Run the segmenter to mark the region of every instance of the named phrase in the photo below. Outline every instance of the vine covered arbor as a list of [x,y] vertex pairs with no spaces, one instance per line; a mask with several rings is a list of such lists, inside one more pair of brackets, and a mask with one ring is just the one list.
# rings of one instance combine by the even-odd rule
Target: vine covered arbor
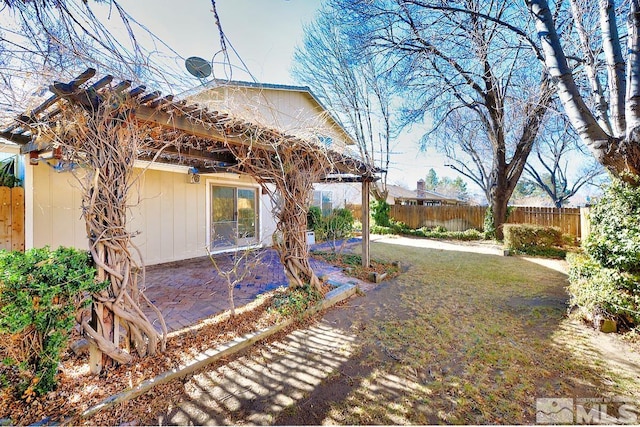
[[[274,201],[277,224],[273,242],[278,251],[291,287],[321,284],[310,266],[306,235],[307,208],[313,183],[325,181],[357,181],[363,183],[363,209],[368,209],[368,186],[375,178],[376,170],[358,160],[328,149],[318,140],[305,139],[247,121],[182,100],[152,92],[127,80],[115,82],[111,75],[95,80],[96,70],[90,68],[70,82],[54,82],[49,89],[54,94],[37,107],[24,113],[5,129],[0,132],[0,136],[20,145],[22,153],[36,160],[44,152],[51,152],[61,166],[69,165],[81,187],[83,216],[90,250],[97,269],[97,280],[109,282],[107,289],[93,296],[92,316],[85,318],[79,313],[78,320],[91,345],[91,370],[98,373],[106,363],[131,363],[133,350],[142,356],[154,354],[165,347],[166,331],[162,315],[144,295],[144,266],[138,263],[142,258],[132,240],[135,233],[127,227],[128,205],[140,173],[134,173],[134,163],[138,160],[176,164],[197,168],[200,173],[229,172],[250,175]],[[146,304],[152,308],[163,329],[158,333],[140,306]],[[368,221],[365,220],[363,236],[363,263],[368,263]],[[121,335],[128,337],[121,343]]]

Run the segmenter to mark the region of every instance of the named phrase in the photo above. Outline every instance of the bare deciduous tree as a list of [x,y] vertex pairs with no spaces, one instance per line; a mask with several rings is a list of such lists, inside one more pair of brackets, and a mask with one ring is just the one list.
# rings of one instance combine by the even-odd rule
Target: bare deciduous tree
[[390,81],[384,58],[367,56],[363,56],[351,42],[341,11],[330,7],[322,7],[313,24],[306,27],[303,45],[297,48],[294,54],[294,62],[293,75],[302,82],[312,87],[321,99],[343,122],[355,137],[360,157],[368,164],[383,170],[380,185],[371,187],[372,195],[379,200],[385,200],[388,194],[386,175],[389,166],[394,134],[392,123],[394,91]]
[[[410,124],[428,118],[433,119],[433,129],[423,140],[425,144],[438,146],[453,157],[452,167],[478,184],[484,190],[493,210],[494,224],[500,237],[501,225],[506,219],[507,202],[520,177],[552,95],[551,84],[539,65],[532,69],[531,64],[537,64],[526,33],[522,29],[527,23],[519,6],[508,1],[486,2],[467,0],[444,2],[437,1],[395,0],[372,2],[361,0],[332,0],[331,4],[346,9],[345,14],[359,25],[349,33],[358,43],[363,54],[388,57],[397,87],[403,87],[405,124]],[[458,135],[460,120],[472,127],[467,134]],[[470,139],[471,130],[477,139]],[[459,150],[465,155],[454,155]]]
[[260,255],[255,249],[247,248],[242,249],[237,246],[234,251],[229,254],[221,255],[214,255],[207,246],[208,256],[218,275],[223,277],[227,285],[227,295],[231,317],[235,317],[235,305],[234,292],[235,286],[242,282],[255,268],[261,261]]
[[589,155],[584,154],[575,132],[567,122],[566,118],[554,112],[549,114],[545,121],[544,130],[539,133],[534,149],[534,154],[525,167],[525,175],[534,185],[542,190],[551,200],[557,208],[563,207],[580,189],[586,185],[595,183],[595,180],[605,174],[604,168]]
[[[625,178],[625,174],[640,175],[640,2],[633,0],[620,4],[611,0],[592,2],[571,0],[572,21],[581,43],[574,44],[559,35],[559,22],[554,16],[546,0],[527,0],[526,4],[534,23],[547,69],[552,78],[568,119],[582,140],[593,154],[596,160],[616,176]],[[576,69],[571,63],[572,58],[578,59],[581,66]],[[626,37],[626,50],[622,47]],[[622,24],[626,20],[626,29]]]

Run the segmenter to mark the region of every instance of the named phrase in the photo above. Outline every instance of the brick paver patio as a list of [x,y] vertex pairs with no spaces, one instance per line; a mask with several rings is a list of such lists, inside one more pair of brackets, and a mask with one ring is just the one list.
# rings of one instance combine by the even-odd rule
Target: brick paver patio
[[[146,276],[146,295],[163,314],[169,331],[177,330],[196,323],[200,320],[220,313],[228,309],[227,284],[225,278],[219,275],[208,256],[157,265],[147,267]],[[234,299],[236,307],[242,306],[256,298],[260,294],[287,284],[282,265],[275,250],[267,248],[258,250],[260,262],[251,266],[249,275],[234,288]],[[318,276],[327,275],[337,280],[346,281],[340,269],[312,258],[311,265]],[[221,271],[225,271],[233,267],[233,261],[230,254],[215,255]],[[346,247],[353,247],[360,244],[360,239],[352,239],[346,242]],[[314,245],[313,249],[328,250],[329,246],[325,244]]]

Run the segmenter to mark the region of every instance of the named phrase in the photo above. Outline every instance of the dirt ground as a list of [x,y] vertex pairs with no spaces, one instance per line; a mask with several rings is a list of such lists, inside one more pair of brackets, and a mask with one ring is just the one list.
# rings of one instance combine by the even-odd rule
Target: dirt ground
[[479,253],[472,252],[470,244],[430,243],[417,239],[379,238],[372,248],[375,257],[401,261],[405,272],[328,311],[319,321],[268,345],[260,345],[227,364],[198,373],[182,382],[180,395],[163,409],[135,422],[139,424],[200,425],[438,424],[447,423],[480,424],[533,424],[536,420],[536,397],[580,398],[640,395],[640,357],[636,349],[616,335],[603,335],[567,317],[566,270],[564,262],[497,256],[501,249],[481,244]]

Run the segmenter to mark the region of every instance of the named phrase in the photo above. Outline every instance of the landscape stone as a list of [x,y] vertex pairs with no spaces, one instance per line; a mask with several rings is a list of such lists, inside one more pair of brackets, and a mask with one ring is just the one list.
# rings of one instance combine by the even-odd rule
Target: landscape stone
[[602,323],[600,327],[600,331],[604,333],[613,333],[617,332],[617,325],[615,321],[610,319],[605,319]]

